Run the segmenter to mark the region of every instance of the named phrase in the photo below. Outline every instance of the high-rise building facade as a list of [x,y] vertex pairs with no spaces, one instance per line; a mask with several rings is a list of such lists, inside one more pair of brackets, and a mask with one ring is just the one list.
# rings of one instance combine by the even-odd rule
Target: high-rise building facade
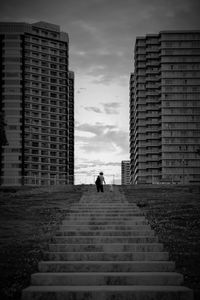
[[74,72],[70,71],[69,72],[69,80],[68,78],[69,84],[69,95],[68,114],[69,119],[68,126],[69,126],[68,131],[68,145],[69,149],[68,154],[68,164],[67,162],[69,178],[68,184],[74,184]]
[[74,165],[73,153],[74,149],[74,94],[73,90],[74,82],[74,76],[68,69],[68,35],[60,30],[59,26],[43,22],[33,23],[35,24],[19,23],[0,23],[0,68],[1,76],[0,93],[1,97],[0,102],[0,110],[4,119],[6,136],[8,144],[0,147],[0,175],[1,185],[29,185],[34,184],[38,185],[65,184],[73,183]]
[[162,182],[183,184],[188,183],[200,183],[200,157],[198,153],[200,148],[200,31],[163,31],[158,34],[139,37],[136,40],[134,54],[134,73],[131,74],[130,81],[130,148],[131,170],[131,182],[136,184],[139,183],[162,183]]
[[130,161],[128,160],[123,160],[121,163],[121,184],[124,185],[129,185],[130,183]]

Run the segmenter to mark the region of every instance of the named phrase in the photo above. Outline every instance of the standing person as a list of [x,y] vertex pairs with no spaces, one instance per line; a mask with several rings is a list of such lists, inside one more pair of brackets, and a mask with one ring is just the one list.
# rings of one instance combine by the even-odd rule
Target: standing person
[[97,188],[97,192],[102,191],[100,192],[104,192],[103,188],[103,184],[106,184],[103,174],[103,172],[100,172],[95,182]]

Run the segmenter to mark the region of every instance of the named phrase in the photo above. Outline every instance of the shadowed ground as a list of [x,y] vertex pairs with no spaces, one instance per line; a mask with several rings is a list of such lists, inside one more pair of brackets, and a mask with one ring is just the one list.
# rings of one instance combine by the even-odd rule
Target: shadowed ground
[[63,207],[69,206],[79,200],[83,192],[83,188],[77,186],[73,187],[50,188],[26,189],[1,189],[0,192],[0,291],[0,298],[6,300],[6,299],[15,300],[20,299],[21,289],[25,287],[29,284],[30,274],[36,271],[38,267],[38,263],[43,257],[43,251],[63,218],[68,211],[62,211]]
[[[43,259],[43,251],[53,235],[56,231],[58,225],[68,212],[61,209],[68,204],[69,208],[72,203],[78,202],[85,188],[94,190],[94,186],[90,187],[75,187],[56,189],[38,189],[13,192],[1,192],[0,200],[1,206],[0,214],[1,222],[0,258],[1,272],[0,282],[1,286],[1,293],[0,295],[2,299],[20,299],[20,295],[21,289],[29,285],[30,274],[37,271],[39,261]],[[199,213],[200,206],[198,189],[187,187],[163,187],[147,188],[119,187],[125,194],[129,202],[135,202],[142,208],[151,224],[159,236],[160,241],[164,243],[171,255],[171,259],[176,261],[177,269],[184,274],[184,285],[190,287],[195,290],[196,295],[196,299],[198,299],[200,284],[200,265],[199,261],[200,245],[199,239],[200,233],[200,226]]]
[[193,289],[195,296],[195,300],[200,299],[200,219],[200,188],[196,186],[167,186],[137,187],[126,186],[121,188],[125,194],[128,201],[137,203],[139,207],[143,210],[152,227],[158,235],[159,241],[163,243],[170,254],[170,259],[176,262],[176,266],[177,270],[184,275],[184,285]]

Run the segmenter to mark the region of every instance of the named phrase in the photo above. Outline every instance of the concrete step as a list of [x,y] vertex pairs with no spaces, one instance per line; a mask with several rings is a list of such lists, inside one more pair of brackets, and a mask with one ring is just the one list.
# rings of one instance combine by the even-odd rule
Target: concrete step
[[112,218],[108,216],[100,217],[102,216],[91,217],[71,216],[72,217],[68,217],[63,220],[63,224],[67,222],[83,222],[81,223],[90,222],[107,222],[111,224],[118,221],[123,222],[131,222],[135,220],[145,221],[146,220],[145,218],[141,219],[138,219],[139,216],[129,216],[121,218],[117,217],[119,216],[114,217],[114,215]]
[[59,243],[76,244],[76,243],[81,244],[87,244],[106,243],[154,243],[158,242],[158,237],[156,236],[108,236],[83,236],[79,235],[81,236],[55,236],[51,239],[56,243]]
[[[75,204],[78,205],[83,205],[81,204],[86,205],[104,204],[107,205],[119,203],[120,205],[123,204],[129,204],[129,203],[125,198],[125,202],[124,199],[119,198],[111,199],[111,197],[110,196],[106,197],[105,198],[105,193],[103,194],[97,194],[97,199],[95,194],[92,199],[83,199],[83,201],[80,201]],[[131,205],[133,205],[136,203],[131,203]],[[102,198],[98,197],[101,196],[104,198]],[[94,198],[96,198],[95,201]]]
[[67,224],[69,225],[62,225],[59,227],[61,231],[72,230],[78,231],[85,230],[83,231],[90,230],[94,231],[99,230],[124,230],[122,231],[129,230],[127,231],[134,230],[150,230],[151,228],[149,224],[142,224],[124,225],[117,225],[119,224],[111,225],[88,225],[90,224],[84,225],[85,224],[77,225],[71,225]]
[[171,272],[175,270],[175,263],[171,261],[43,261],[39,263],[39,271],[42,272]]
[[128,207],[120,208],[112,207],[114,208],[104,207],[95,208],[97,207],[93,208],[81,208],[73,209],[71,208],[66,210],[67,213],[81,213],[79,212],[88,213],[108,212],[111,213],[126,213],[133,212],[131,213],[142,211],[138,208],[134,208]]
[[98,203],[91,203],[89,204],[79,203],[75,206],[70,206],[69,209],[95,209],[95,208],[99,209],[103,208],[104,209],[125,209],[129,208],[134,209],[140,209],[137,205],[133,205],[128,203],[121,203],[119,202],[115,203],[111,203],[107,202],[107,203],[100,202]]
[[89,209],[94,208],[92,209],[98,208],[96,209],[103,208],[111,208],[116,209],[120,208],[122,209],[126,208],[139,209],[139,207],[138,206],[127,202],[125,203],[107,203],[93,203],[87,204],[82,203],[82,205],[79,201],[79,203],[75,205],[71,205],[71,206],[67,208],[72,209],[76,209],[83,208],[81,209],[87,208]]
[[157,252],[153,251],[155,252],[45,252],[44,254],[45,260],[67,261],[72,261],[70,260],[77,261],[83,261],[87,260],[92,261],[114,261],[112,260],[119,261],[131,261],[129,260],[138,261],[165,261],[169,259],[169,255],[168,252]]
[[73,221],[69,220],[64,220],[62,223],[62,225],[129,225],[148,225],[148,221],[146,219],[142,219],[126,220],[111,220],[107,219],[109,220],[82,220],[84,221],[78,220]]
[[[82,222],[89,221],[109,221],[109,222],[121,220],[126,221],[138,220],[138,217],[143,217],[142,215],[132,216],[134,215],[119,217],[121,216],[110,216],[106,215],[92,216],[79,216],[74,215],[70,216],[66,216],[64,221],[84,221]],[[141,218],[141,220],[144,220],[146,218]]]
[[123,230],[86,230],[88,231],[80,230],[73,230],[69,231],[65,230],[60,230],[56,232],[56,236],[144,236],[154,236],[155,234],[156,233],[152,230],[127,230],[129,231]]
[[66,217],[63,221],[63,225],[66,222],[75,220],[75,221],[79,220],[80,221],[84,221],[93,220],[101,222],[108,221],[110,222],[114,221],[145,221],[146,219],[145,217],[141,215],[133,216],[124,216],[123,218],[119,218],[119,216],[111,216],[113,217],[102,215],[103,216],[99,215],[100,216],[96,215],[98,216],[74,216]]
[[163,250],[163,244],[159,243],[158,239],[144,215],[135,204],[130,205],[121,193],[109,193],[99,194],[87,193],[82,197],[80,202],[64,209],[65,217],[49,245],[49,251],[44,252],[44,260],[38,264],[40,273],[32,274],[32,286],[24,290],[22,294],[22,300],[81,300],[85,299],[96,300],[193,300],[192,290],[181,286],[184,276],[175,272],[175,264],[169,260],[169,253]]
[[102,205],[103,207],[103,205],[108,206],[134,206],[132,207],[136,206],[137,207],[136,203],[130,203],[127,201],[120,201],[122,200],[114,201],[99,201],[99,198],[98,201],[81,201],[77,202],[70,206],[72,207],[87,206],[91,207],[89,206],[97,206],[97,207]]
[[117,202],[119,203],[113,203],[109,202],[105,203],[97,202],[99,203],[89,203],[91,204],[86,203],[82,203],[78,202],[79,203],[70,206],[69,209],[76,209],[83,208],[81,209],[87,208],[89,209],[94,208],[92,209],[99,208],[110,208],[117,209],[119,208],[124,209],[128,208],[139,209],[139,207],[137,205],[126,202],[127,203],[123,203]]
[[133,206],[132,204],[128,204],[128,202],[123,202],[123,203],[119,201],[107,201],[109,202],[105,201],[100,201],[96,202],[78,202],[77,206],[80,207],[81,205],[87,207],[97,206],[102,207],[100,206],[105,207],[114,207],[125,206],[125,207],[129,206]]
[[98,208],[97,207],[91,208],[83,207],[85,208],[72,208],[66,209],[66,212],[69,213],[78,213],[82,212],[89,213],[108,212],[118,213],[119,212],[137,212],[141,211],[141,209],[140,208],[126,207],[120,208],[119,206],[118,208],[116,207],[111,208],[107,207],[102,207],[102,206]]
[[129,286],[109,286],[104,286],[32,286],[27,288],[23,290],[22,296],[22,300],[61,300],[72,299],[81,300],[85,299],[96,300],[111,300],[115,299],[120,300],[162,300],[193,300],[193,295],[192,290],[181,286],[144,286],[146,285],[138,286],[133,285]]
[[91,285],[89,286],[98,285],[147,285],[178,285],[182,284],[183,280],[183,276],[179,273],[171,272],[96,272],[68,273],[64,273],[36,273],[31,276],[31,285],[45,285],[43,286],[51,285],[60,285],[58,286],[67,285],[80,285],[78,286]]
[[130,210],[124,211],[116,211],[106,210],[102,210],[96,211],[98,210],[92,211],[84,211],[80,210],[75,212],[66,212],[66,215],[74,215],[95,216],[100,216],[98,215],[105,216],[103,215],[110,216],[112,215],[117,216],[131,216],[129,215],[136,216],[142,216],[144,215],[142,211],[133,211],[129,209]]
[[73,213],[67,214],[66,213],[65,218],[73,218],[71,217],[80,218],[78,217],[85,218],[94,218],[99,217],[104,218],[115,218],[113,217],[122,218],[133,217],[133,218],[137,216],[143,216],[145,215],[141,212],[137,212],[117,213],[102,212],[96,213],[87,213],[81,212],[79,213]]
[[140,244],[136,243],[132,244],[126,244],[118,243],[120,244],[115,243],[109,244],[110,243],[106,244],[56,244],[49,244],[49,251],[52,252],[104,252],[140,252],[147,251],[154,252],[152,251],[158,252],[163,251],[163,244],[156,243],[144,244],[146,243]]
[[107,243],[153,243],[157,243],[158,241],[158,237],[156,236],[135,236],[131,237],[117,236],[108,236],[110,237],[102,236],[94,236],[90,237],[76,236],[55,236],[55,237],[51,239],[56,243],[62,244],[60,243],[75,244],[88,244]]
[[91,203],[89,204],[77,202],[79,203],[75,205],[71,205],[68,209],[80,209],[78,208],[85,209],[83,208],[92,209],[111,208],[116,209],[120,208],[121,209],[125,209],[129,208],[136,209],[140,209],[137,205],[126,202],[126,203],[108,203]]
[[142,210],[140,208],[126,207],[108,207],[104,207],[100,206],[99,208],[97,207],[92,208],[94,207],[86,208],[88,207],[80,208],[69,208],[66,212],[72,213],[87,212],[85,213],[102,212],[134,212],[132,213],[137,212]]

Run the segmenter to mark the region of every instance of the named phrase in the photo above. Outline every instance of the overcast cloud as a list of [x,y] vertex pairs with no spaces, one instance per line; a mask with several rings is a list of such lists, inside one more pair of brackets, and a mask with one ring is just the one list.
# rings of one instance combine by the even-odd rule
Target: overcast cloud
[[107,82],[110,80],[117,80],[120,75],[128,76],[127,72],[130,68],[130,61],[132,54],[134,41],[136,36],[148,33],[155,33],[161,30],[178,29],[194,29],[199,28],[200,24],[199,18],[200,4],[200,0],[98,0],[36,0],[32,1],[28,0],[1,0],[0,16],[1,20],[36,21],[41,20],[61,25],[62,30],[69,33],[70,41],[70,59],[72,67],[75,71],[85,72],[90,75],[99,77],[99,82]]
[[102,113],[111,115],[112,114],[119,114],[119,112],[121,104],[118,102],[112,102],[108,103],[101,103],[102,109],[101,108],[92,106],[88,107],[87,106],[83,108],[87,111],[90,111],[91,113],[91,111],[95,113],[99,113],[102,114]]
[[85,107],[83,108],[87,111],[91,111],[97,113],[104,113],[101,111],[102,110],[97,107]]
[[110,103],[102,103],[102,104],[104,108],[105,113],[108,114],[118,114],[119,112],[119,111],[121,104],[117,102],[112,102]]

